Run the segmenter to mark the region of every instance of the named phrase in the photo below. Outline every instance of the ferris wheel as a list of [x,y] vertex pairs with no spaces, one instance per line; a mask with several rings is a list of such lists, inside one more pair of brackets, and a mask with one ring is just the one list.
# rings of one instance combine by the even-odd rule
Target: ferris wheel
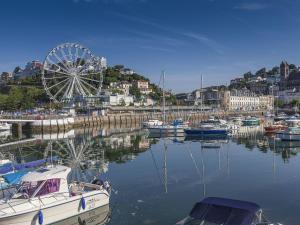
[[42,74],[42,81],[45,89],[50,98],[56,102],[69,102],[76,97],[85,98],[98,96],[101,90],[103,78],[102,73],[103,68],[100,58],[93,55],[90,50],[76,43],[64,43],[52,49],[44,60]]

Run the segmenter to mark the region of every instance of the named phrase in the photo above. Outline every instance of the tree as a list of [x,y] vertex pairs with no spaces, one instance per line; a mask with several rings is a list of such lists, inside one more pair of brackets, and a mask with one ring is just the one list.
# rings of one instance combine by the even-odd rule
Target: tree
[[275,99],[274,102],[275,107],[277,107],[282,108],[284,104],[284,101],[280,99]]
[[293,107],[300,105],[299,104],[299,100],[297,99],[293,99],[292,102],[291,100],[289,104]]
[[129,93],[134,96],[135,96],[135,97],[139,102],[141,99],[141,97],[142,95],[140,91],[137,87],[136,85],[132,85],[129,90]]
[[123,99],[121,99],[120,104],[122,106],[126,106],[125,100]]

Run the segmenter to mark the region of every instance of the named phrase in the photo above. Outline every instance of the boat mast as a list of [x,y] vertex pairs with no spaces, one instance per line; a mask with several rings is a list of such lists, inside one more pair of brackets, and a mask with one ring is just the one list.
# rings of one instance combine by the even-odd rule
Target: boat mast
[[162,71],[162,75],[163,85],[162,84],[163,88],[162,92],[163,96],[163,121],[164,125],[166,121],[165,108],[165,71]]
[[200,94],[200,100],[201,98],[200,106],[200,110],[202,114],[203,108],[203,96],[202,92],[203,84],[203,77],[201,73],[201,79]]

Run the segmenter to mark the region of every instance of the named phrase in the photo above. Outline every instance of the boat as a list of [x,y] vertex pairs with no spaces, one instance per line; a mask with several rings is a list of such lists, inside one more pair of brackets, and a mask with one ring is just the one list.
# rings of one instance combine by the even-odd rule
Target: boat
[[200,202],[196,203],[187,217],[180,221],[174,225],[218,225],[224,224],[233,225],[276,225],[273,223],[271,223],[265,219],[262,208],[255,203],[244,201],[223,198],[209,197],[204,199]]
[[92,210],[99,207],[104,206],[109,204],[110,193],[111,189],[109,184],[107,181],[95,180],[91,183],[87,183],[74,181],[69,184],[67,178],[71,170],[69,167],[59,165],[55,166],[52,165],[44,167],[32,172],[27,173],[22,179],[20,187],[14,195],[10,198],[1,200],[0,205],[0,225],[8,224],[13,225],[51,224]]
[[259,118],[253,117],[248,117],[242,121],[243,125],[246,126],[255,126],[260,125],[260,121]]
[[12,130],[11,129],[12,125],[5,122],[6,123],[0,123],[0,131]]
[[153,119],[143,122],[143,127],[146,128],[154,126],[160,126],[164,123],[161,121],[156,119]]
[[107,224],[110,220],[110,216],[111,212],[109,206],[110,205],[105,205],[92,210],[75,216],[52,224],[53,225],[103,225]]
[[276,133],[276,138],[280,139],[282,141],[300,141],[300,127],[288,127],[286,130],[282,131]]
[[227,135],[228,133],[228,129],[226,128],[221,128],[221,127],[210,124],[203,124],[198,127],[192,128],[188,128],[184,129],[185,134],[188,136],[198,136],[215,135]]
[[285,113],[279,113],[278,115],[274,117],[274,121],[283,121],[289,119],[289,116]]
[[272,125],[264,127],[265,132],[268,133],[274,133],[278,131],[282,131],[287,129],[289,127],[285,125],[280,123],[275,123]]
[[231,117],[232,122],[237,124],[241,125],[244,118],[241,116],[237,116],[235,117]]

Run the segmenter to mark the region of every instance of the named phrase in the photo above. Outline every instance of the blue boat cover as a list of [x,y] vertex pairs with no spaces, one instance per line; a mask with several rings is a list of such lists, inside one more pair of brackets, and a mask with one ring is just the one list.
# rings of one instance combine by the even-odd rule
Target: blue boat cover
[[12,163],[6,164],[2,166],[0,166],[0,174],[5,174],[14,170],[21,170],[27,168],[31,168],[40,166],[52,160],[53,161],[57,161],[58,159],[58,157],[52,157],[52,159],[50,158],[38,160],[25,163],[17,164]]
[[10,173],[3,175],[3,177],[8,184],[10,185],[19,184],[22,177],[30,171],[26,169],[27,170],[23,170],[12,173]]
[[256,223],[254,222],[258,222],[257,213],[261,210],[260,206],[254,203],[243,201],[229,199],[219,198],[215,198],[209,197],[211,198],[207,198],[200,202],[195,204],[195,205],[190,213],[190,217],[200,222],[204,220],[205,221],[215,224],[234,225],[251,225]]

